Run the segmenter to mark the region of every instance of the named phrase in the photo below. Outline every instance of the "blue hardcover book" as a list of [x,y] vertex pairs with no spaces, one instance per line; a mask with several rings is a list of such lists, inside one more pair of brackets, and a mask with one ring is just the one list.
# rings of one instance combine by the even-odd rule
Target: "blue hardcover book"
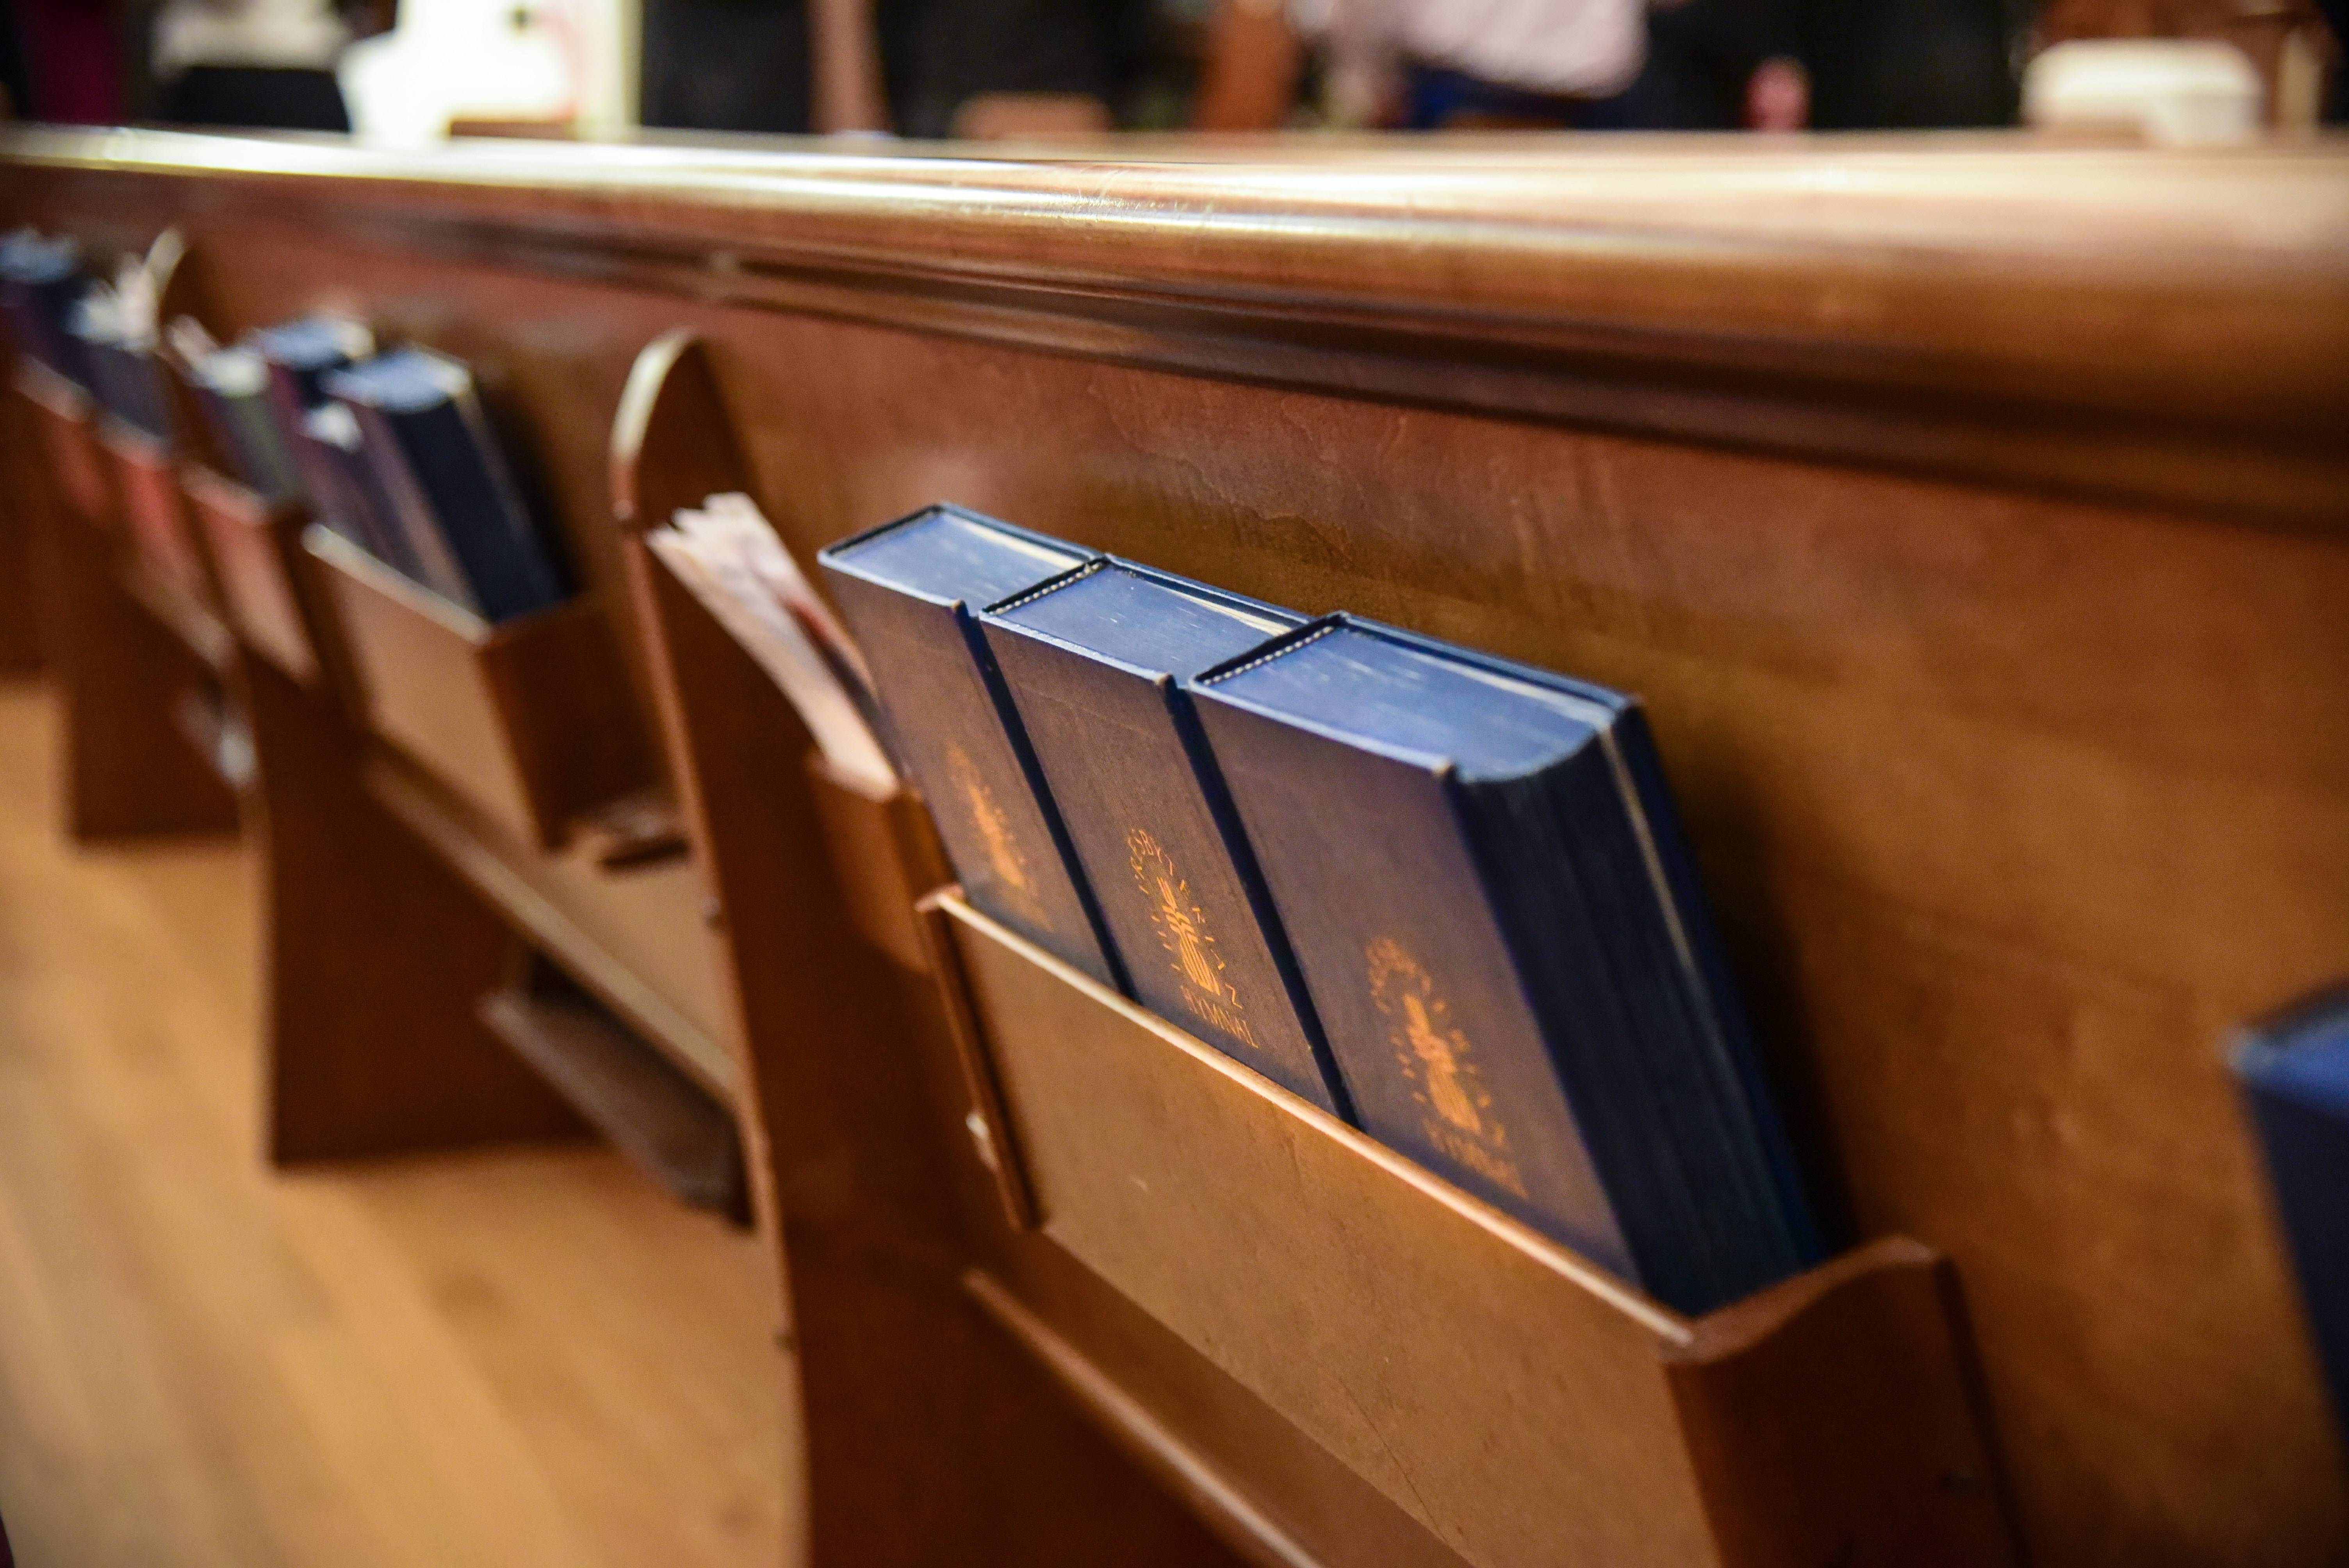
[[1686,1312],[1705,1312],[1801,1270],[1820,1255],[1816,1229],[1729,984],[1639,706],[1620,694],[1348,616],[1332,616],[1203,676],[1193,686],[1197,709],[1364,1130]]
[[2307,1313],[2333,1398],[2336,1419],[2349,1435],[2349,985],[2322,994],[2248,1029],[2235,1057],[2236,1069],[2245,1086],[2251,1115],[2264,1150],[2277,1208],[2292,1250]]
[[67,335],[77,345],[80,362],[88,369],[90,391],[103,409],[122,425],[158,442],[169,443],[171,434],[168,397],[152,335],[128,326],[110,290],[93,289],[81,296],[67,320]]
[[1138,1001],[1320,1107],[1344,1116],[1344,1095],[1280,927],[1181,682],[1304,623],[1299,614],[1124,562],[1102,559],[988,610],[979,619]]
[[421,581],[421,569],[409,552],[404,534],[392,521],[392,504],[373,465],[367,461],[357,419],[344,405],[329,401],[305,414],[297,428],[297,453],[310,505],[318,522],[409,578]]
[[234,471],[230,475],[268,502],[289,500],[300,493],[301,479],[292,452],[279,428],[269,395],[270,371],[266,361],[250,346],[217,347],[191,358],[185,366],[186,378],[217,449]]
[[361,445],[390,509],[390,521],[404,539],[415,579],[444,597],[495,623],[551,607],[567,597],[568,586],[537,527],[477,397],[471,372],[460,361],[411,346],[324,375],[320,386],[331,398],[350,409],[361,431]]
[[1098,557],[1095,552],[951,506],[936,506],[833,545],[818,554],[842,614],[866,656],[894,753],[930,808],[949,860],[971,905],[1102,983],[1125,990],[1125,978],[988,642],[978,624],[976,609],[1019,594]]
[[0,305],[5,307],[18,350],[69,381],[88,390],[91,375],[67,326],[91,282],[83,268],[78,247],[67,237],[44,237],[32,230],[18,230],[0,242]]
[[372,332],[362,323],[332,315],[315,315],[248,333],[241,345],[259,355],[269,371],[269,397],[290,445],[305,417],[328,401],[322,385],[324,376],[372,356],[376,350]]
[[[251,332],[241,340],[241,346],[259,356],[268,375],[265,395],[285,451],[292,457],[302,491],[320,523],[388,562],[375,540],[378,530],[363,513],[367,503],[357,489],[357,439],[356,421],[327,398],[320,384],[325,375],[374,353],[373,335],[362,323],[320,314]],[[329,407],[338,410],[314,428],[313,418]]]

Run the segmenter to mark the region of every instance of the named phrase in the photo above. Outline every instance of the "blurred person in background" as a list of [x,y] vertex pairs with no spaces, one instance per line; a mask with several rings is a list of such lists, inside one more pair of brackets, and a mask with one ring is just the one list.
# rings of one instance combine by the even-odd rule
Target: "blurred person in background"
[[797,131],[885,130],[910,137],[991,137],[1104,131],[1127,121],[1128,102],[1152,61],[1154,14],[1149,0],[645,0],[643,117],[646,125],[678,129]]
[[1990,125],[2013,123],[2017,98],[2012,57],[2021,22],[2003,0],[1666,0],[1651,7],[1638,0],[1219,0],[1195,125],[1206,129],[1263,129],[1290,121],[1300,84],[1319,72],[1328,120],[1338,125],[1430,129],[1699,129]]
[[334,74],[335,62],[354,34],[328,0],[165,0],[152,23],[150,59],[158,93],[158,119],[182,125],[347,131],[351,124]]
[[991,135],[1109,129],[1118,121],[1126,95],[1149,62],[1151,9],[1147,0],[883,0],[875,12],[883,73],[893,125],[906,136]]

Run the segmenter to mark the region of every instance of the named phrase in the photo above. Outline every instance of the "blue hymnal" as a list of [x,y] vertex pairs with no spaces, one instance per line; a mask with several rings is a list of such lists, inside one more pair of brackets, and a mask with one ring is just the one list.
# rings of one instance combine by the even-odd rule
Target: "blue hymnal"
[[67,319],[67,333],[89,375],[90,389],[99,405],[119,424],[158,442],[170,442],[171,434],[168,397],[151,335],[133,329],[123,321],[121,310],[108,291],[93,290],[81,296]]
[[269,370],[271,400],[290,439],[303,418],[328,400],[321,384],[326,375],[374,355],[374,337],[365,324],[331,315],[316,315],[253,332],[243,340],[243,346],[258,354]]
[[46,238],[30,230],[19,230],[0,242],[0,305],[4,305],[19,351],[85,389],[91,379],[78,344],[67,330],[75,311],[92,282],[83,271],[78,247],[69,238]]
[[390,504],[363,451],[359,429],[348,408],[330,402],[306,415],[300,428],[304,467],[310,502],[320,523],[405,575],[418,576],[418,569],[407,552],[403,537],[390,521]]
[[1363,621],[1328,617],[1195,682],[1197,709],[1364,1130],[1689,1313],[1707,1311],[1816,1262],[1816,1231],[1731,990],[1639,707],[1620,694]]
[[987,612],[980,620],[1139,1002],[1324,1109],[1342,1113],[1343,1095],[1294,964],[1181,682],[1301,624],[1303,616],[1146,568],[1104,559]]
[[567,587],[538,531],[476,396],[471,373],[462,363],[426,350],[403,348],[324,376],[320,386],[331,398],[350,409],[359,429],[362,449],[389,510],[389,521],[406,547],[409,575],[449,600],[495,623],[551,607],[566,597]]
[[2349,1431],[2349,985],[2324,993],[2249,1030],[2236,1057],[2236,1068],[2247,1088],[2251,1117],[2263,1146],[2279,1212],[2293,1254],[2309,1318],[2333,1397],[2336,1418]]
[[818,554],[841,611],[865,654],[894,750],[931,809],[944,846],[970,904],[1095,978],[1123,990],[1124,978],[993,655],[977,623],[976,609],[1019,594],[1096,557],[1095,552],[952,507],[937,506],[829,547]]
[[[319,522],[386,561],[358,482],[358,438],[355,420],[327,398],[319,383],[325,375],[374,353],[373,335],[362,323],[320,314],[248,333],[240,346],[259,356],[267,373],[265,395],[285,448],[294,459],[301,488]],[[314,419],[330,407],[336,412],[314,424]]]
[[215,445],[236,480],[266,501],[290,500],[299,492],[301,480],[289,446],[278,425],[269,397],[270,369],[265,360],[249,346],[217,347],[192,356],[186,364],[186,378]]

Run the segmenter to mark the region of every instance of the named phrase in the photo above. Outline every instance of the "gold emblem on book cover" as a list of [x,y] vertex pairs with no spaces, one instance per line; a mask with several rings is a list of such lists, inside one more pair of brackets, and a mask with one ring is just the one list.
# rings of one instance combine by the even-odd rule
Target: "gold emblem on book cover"
[[1428,1138],[1454,1160],[1522,1198],[1527,1191],[1510,1149],[1506,1130],[1495,1113],[1464,1033],[1452,1025],[1449,1006],[1428,973],[1395,939],[1381,937],[1365,949],[1371,1001],[1389,1023],[1389,1037],[1403,1076],[1413,1084],[1413,1099],[1428,1110],[1422,1128]]
[[1193,902],[1186,882],[1165,851],[1147,830],[1131,829],[1126,839],[1132,872],[1179,982],[1179,992],[1186,1009],[1213,1027],[1255,1048],[1261,1048],[1250,1030],[1237,992],[1225,978],[1226,965],[1218,954],[1203,909]]
[[1010,831],[1006,815],[973,761],[958,745],[948,744],[945,760],[951,783],[961,795],[981,841],[990,869],[1006,895],[1038,924],[1045,924],[1023,854]]

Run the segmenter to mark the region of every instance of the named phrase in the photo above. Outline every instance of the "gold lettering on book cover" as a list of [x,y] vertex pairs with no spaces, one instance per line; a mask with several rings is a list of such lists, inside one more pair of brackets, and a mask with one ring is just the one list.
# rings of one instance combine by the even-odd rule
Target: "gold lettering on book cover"
[[1152,922],[1168,955],[1185,1009],[1210,1026],[1254,1048],[1262,1048],[1254,1037],[1237,993],[1225,977],[1226,965],[1218,954],[1203,909],[1193,902],[1187,885],[1165,851],[1147,830],[1131,829],[1126,840],[1135,885],[1150,912]]
[[1403,1077],[1413,1085],[1413,1099],[1425,1109],[1422,1130],[1445,1155],[1516,1195],[1526,1196],[1526,1188],[1464,1032],[1451,1024],[1450,1009],[1429,973],[1394,939],[1381,937],[1366,947],[1369,985],[1374,1006],[1388,1022],[1390,1042]]
[[950,780],[962,798],[979,837],[991,872],[1006,897],[1017,904],[1028,919],[1049,930],[1023,855],[1009,829],[1007,817],[975,763],[960,747],[950,743],[946,749],[946,762]]

